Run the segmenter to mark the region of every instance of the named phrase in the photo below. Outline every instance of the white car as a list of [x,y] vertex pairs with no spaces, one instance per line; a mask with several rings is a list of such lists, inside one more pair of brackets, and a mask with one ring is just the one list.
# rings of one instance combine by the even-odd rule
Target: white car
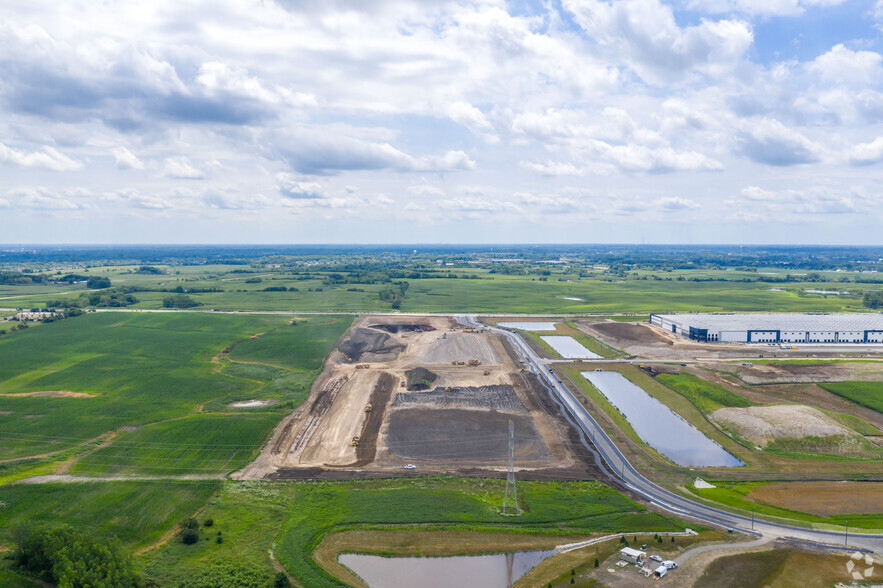
[[408,465],[404,466],[404,469],[407,469],[411,470],[416,469],[416,466],[413,464],[406,464]]
[[652,555],[648,558],[654,561],[659,562],[661,563],[663,560],[660,556],[656,555]]
[[676,562],[669,560],[662,562],[662,565],[671,570],[671,569],[675,569],[678,567]]

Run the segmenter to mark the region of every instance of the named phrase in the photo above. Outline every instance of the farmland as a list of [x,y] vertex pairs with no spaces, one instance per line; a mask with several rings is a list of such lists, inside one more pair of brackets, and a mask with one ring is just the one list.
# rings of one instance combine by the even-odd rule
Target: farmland
[[[290,325],[289,318],[272,316],[119,314],[93,313],[24,331],[0,340],[0,394],[0,430],[4,440],[0,460],[53,454],[111,435],[114,441],[88,460],[99,471],[121,468],[134,459],[143,469],[164,448],[179,442],[191,450],[203,442],[212,446],[227,445],[227,458],[215,451],[207,458],[220,465],[237,453],[241,459],[258,447],[282,410],[290,409],[304,398],[324,356],[349,323],[349,318],[317,317]],[[241,418],[229,413],[228,402],[268,396],[281,402],[264,414]],[[284,331],[276,337],[301,346],[302,354],[283,349],[275,355],[249,337],[276,329]],[[49,390],[84,393],[86,397],[44,396],[8,396]],[[249,361],[272,361],[271,369],[261,371],[260,364],[238,364],[227,356],[240,354]],[[239,432],[233,441],[220,444],[219,435],[230,427]],[[217,415],[197,415],[205,405],[215,409]],[[229,354],[222,352],[241,341]],[[115,454],[122,461],[109,464]],[[146,461],[136,461],[140,452]]]

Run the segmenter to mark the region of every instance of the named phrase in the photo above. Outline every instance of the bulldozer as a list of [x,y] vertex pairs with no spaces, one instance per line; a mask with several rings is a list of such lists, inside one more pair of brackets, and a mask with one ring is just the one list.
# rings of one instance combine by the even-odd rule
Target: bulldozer
[[360,437],[359,436],[355,436],[352,438],[351,445],[351,446],[356,447],[359,445],[360,441]]
[[484,370],[483,373],[484,376],[489,376],[491,374],[491,370]]

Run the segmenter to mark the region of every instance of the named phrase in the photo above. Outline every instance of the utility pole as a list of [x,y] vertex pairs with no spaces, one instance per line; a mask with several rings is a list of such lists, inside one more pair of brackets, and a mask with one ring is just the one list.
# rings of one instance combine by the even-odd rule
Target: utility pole
[[509,495],[509,488],[511,483],[515,508],[516,515],[518,511],[517,491],[514,470],[514,424],[512,420],[509,420],[509,433],[508,456],[508,470],[504,498],[503,511],[504,515],[507,511]]
[[844,544],[846,546],[848,546],[848,528],[849,524],[848,520],[844,522],[846,523],[845,539]]
[[751,529],[754,530],[754,514],[755,508],[756,507],[752,506],[752,510]]

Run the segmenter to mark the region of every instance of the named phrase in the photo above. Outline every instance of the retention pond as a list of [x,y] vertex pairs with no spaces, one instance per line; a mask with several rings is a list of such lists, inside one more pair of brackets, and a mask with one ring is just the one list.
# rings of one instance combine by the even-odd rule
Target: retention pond
[[681,466],[702,467],[732,467],[746,465],[665,405],[617,372],[595,371],[581,374],[606,397],[609,402],[626,417],[633,429],[644,441],[673,462]]
[[540,338],[551,346],[564,358],[570,359],[574,358],[587,359],[597,359],[602,357],[591,351],[570,336],[541,336]]
[[359,554],[340,554],[338,561],[353,571],[371,588],[406,588],[416,586],[423,588],[446,588],[454,585],[463,588],[507,588],[538,564],[556,552],[549,550],[474,556],[431,557],[387,557]]
[[508,328],[531,331],[555,331],[555,322],[529,321],[514,321],[512,322],[502,322],[498,323],[498,326]]

